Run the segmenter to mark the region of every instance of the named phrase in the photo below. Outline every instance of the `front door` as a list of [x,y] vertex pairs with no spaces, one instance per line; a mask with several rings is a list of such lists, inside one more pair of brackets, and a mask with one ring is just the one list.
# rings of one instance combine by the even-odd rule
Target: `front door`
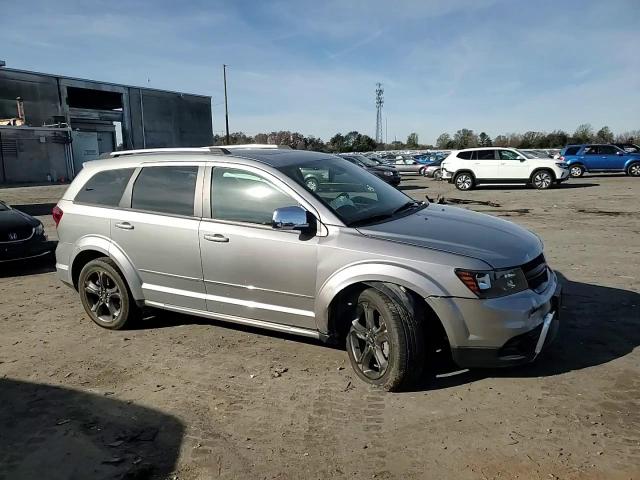
[[202,310],[206,310],[205,293],[200,257],[198,236],[200,216],[194,209],[196,205],[196,187],[199,169],[198,165],[175,165],[171,166],[144,166],[135,179],[130,196],[123,199],[131,208],[114,209],[111,224],[111,238],[116,247],[121,249],[131,262],[141,278],[145,300],[162,304]]
[[602,169],[609,170],[624,170],[625,156],[622,151],[615,146],[611,145],[599,145],[598,148],[598,152],[601,158],[602,164]]
[[314,312],[317,260],[317,237],[306,237],[299,232],[275,230],[270,227],[274,209],[299,204],[294,192],[274,177],[251,167],[227,167],[217,166],[212,168],[210,175],[210,199],[211,219],[203,219],[199,236],[208,311],[225,316],[232,316],[313,329],[317,329]]
[[519,181],[528,180],[531,168],[528,161],[525,157],[513,150],[497,150],[500,158],[500,178],[506,180]]

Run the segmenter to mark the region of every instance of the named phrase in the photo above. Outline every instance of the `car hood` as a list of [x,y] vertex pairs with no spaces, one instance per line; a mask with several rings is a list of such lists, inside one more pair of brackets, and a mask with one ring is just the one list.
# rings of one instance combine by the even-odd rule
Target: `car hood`
[[0,210],[0,231],[6,232],[7,231],[19,230],[22,228],[31,228],[36,227],[39,223],[39,221],[32,217],[20,211],[13,209],[6,210]]
[[410,215],[375,225],[357,228],[363,235],[406,244],[432,249],[479,259],[496,268],[503,268],[521,265],[537,257],[542,251],[542,242],[535,234],[513,223],[488,215],[475,212],[460,208],[434,204]]

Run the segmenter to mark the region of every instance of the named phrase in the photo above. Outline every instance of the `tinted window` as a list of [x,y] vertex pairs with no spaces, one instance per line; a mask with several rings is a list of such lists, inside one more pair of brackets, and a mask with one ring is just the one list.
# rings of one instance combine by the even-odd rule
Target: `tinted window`
[[133,167],[128,169],[119,169],[103,171],[96,174],[90,179],[78,193],[75,198],[75,202],[109,206],[118,206],[118,205],[130,178],[134,171]]
[[[515,160],[519,159],[519,155],[516,152],[508,150],[498,150],[500,159],[505,160]],[[534,158],[536,157],[532,155],[530,158]]]
[[495,150],[480,150],[478,151],[477,152],[477,159],[480,160],[494,160],[495,158]]
[[469,160],[471,158],[473,151],[463,151],[456,154],[457,158]]
[[597,146],[591,145],[593,146],[586,146],[584,152],[584,154],[594,155],[597,154]]
[[576,155],[578,152],[580,148],[581,147],[568,147],[566,150],[564,155]]
[[235,169],[217,167],[213,169],[211,192],[211,205],[213,218],[222,220],[235,221],[265,225],[270,225],[274,210],[282,207],[298,205],[297,202],[270,182],[259,176],[247,171]]
[[599,146],[598,151],[600,154],[607,155],[616,155],[619,150],[615,146],[605,145],[601,145],[603,146]]
[[135,182],[132,194],[132,208],[158,212],[191,216],[194,215],[194,200],[198,166],[162,166],[158,167],[144,167]]

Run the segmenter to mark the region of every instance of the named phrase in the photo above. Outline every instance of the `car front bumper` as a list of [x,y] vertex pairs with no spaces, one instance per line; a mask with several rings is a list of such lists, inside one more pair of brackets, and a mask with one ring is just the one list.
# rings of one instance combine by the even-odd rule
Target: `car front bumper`
[[43,256],[53,251],[53,245],[44,238],[35,238],[21,243],[10,244],[12,243],[4,243],[0,244],[0,263],[31,259]]
[[437,302],[430,302],[440,319],[445,323],[454,361],[462,368],[489,368],[518,365],[532,362],[553,341],[558,331],[562,289],[555,274],[550,271],[550,279],[544,291],[540,293],[529,290],[512,295],[493,299],[467,299],[455,298],[441,299]]

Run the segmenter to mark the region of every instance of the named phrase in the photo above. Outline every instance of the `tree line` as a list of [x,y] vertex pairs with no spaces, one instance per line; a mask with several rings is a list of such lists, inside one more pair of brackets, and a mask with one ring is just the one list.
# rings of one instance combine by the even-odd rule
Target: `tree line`
[[[388,143],[378,143],[368,135],[353,131],[343,134],[338,132],[326,142],[316,136],[306,136],[298,132],[284,131],[274,131],[270,133],[259,133],[253,136],[240,132],[230,133],[230,144],[249,144],[253,143],[266,144],[287,145],[294,149],[319,151],[333,153],[361,152],[381,150],[422,149],[456,149],[487,146],[493,146],[523,148],[559,148],[571,143],[609,143],[640,142],[640,130],[633,130],[614,134],[607,125],[595,131],[590,124],[581,124],[572,135],[562,130],[555,130],[549,133],[536,131],[529,131],[522,133],[501,134],[492,139],[486,132],[476,134],[473,130],[464,128],[457,131],[452,135],[443,132],[437,139],[435,145],[420,144],[418,134],[414,132],[408,135],[406,142],[396,141]],[[222,145],[226,143],[224,135],[214,135],[214,145]]]
[[443,132],[436,140],[436,148],[443,149],[456,149],[489,146],[512,147],[525,149],[546,148],[560,148],[568,144],[595,143],[623,143],[636,141],[640,140],[640,130],[633,130],[614,134],[608,126],[604,126],[596,132],[590,124],[580,124],[572,135],[562,130],[555,130],[551,132],[528,131],[524,133],[518,133],[502,134],[492,138],[484,132],[477,134],[472,130],[464,128],[459,130],[452,135]]

